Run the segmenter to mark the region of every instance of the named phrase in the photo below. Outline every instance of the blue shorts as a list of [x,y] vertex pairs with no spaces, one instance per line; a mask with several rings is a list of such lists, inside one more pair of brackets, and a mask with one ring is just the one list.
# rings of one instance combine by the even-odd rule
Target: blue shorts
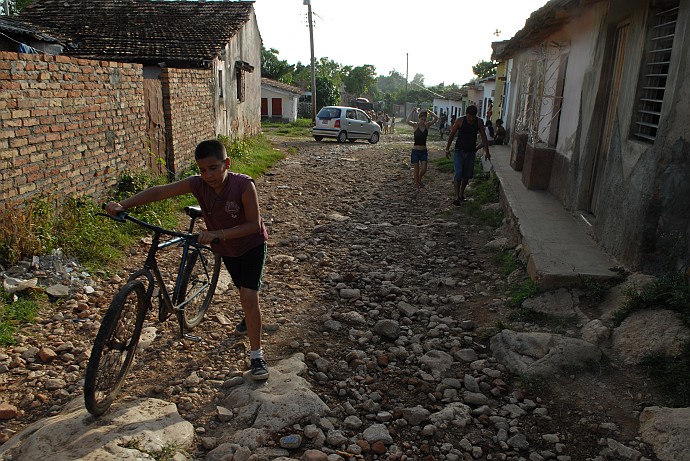
[[239,289],[243,287],[258,291],[260,288],[266,253],[267,245],[268,244],[264,243],[249,250],[241,256],[237,257],[223,256],[222,259],[230,275],[235,286]]
[[413,164],[421,162],[427,162],[428,160],[428,151],[427,149],[421,150],[417,150],[413,149],[411,152],[411,163]]
[[460,151],[459,149],[455,149],[454,154],[454,182],[458,182],[462,179],[468,180],[473,178],[474,164],[476,155],[475,151]]

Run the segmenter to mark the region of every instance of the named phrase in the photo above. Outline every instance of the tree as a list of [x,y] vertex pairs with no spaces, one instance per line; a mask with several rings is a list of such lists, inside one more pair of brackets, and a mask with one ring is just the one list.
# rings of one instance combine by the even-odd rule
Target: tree
[[357,95],[361,95],[368,94],[370,91],[375,90],[376,78],[376,71],[374,66],[369,64],[361,66],[355,67],[347,74],[344,80],[346,90],[350,93]]
[[316,78],[316,108],[319,109],[324,106],[335,105],[339,104],[340,97],[338,89],[334,84],[332,80],[326,77],[318,76]]
[[[15,15],[22,11],[22,10],[32,2],[32,0],[5,0],[3,5],[3,9],[2,13],[4,14],[6,13],[10,15]],[[7,7],[9,11],[5,11],[5,7]]]
[[292,83],[292,78],[295,70],[295,66],[290,64],[284,60],[279,60],[278,55],[279,53],[277,49],[272,48],[268,50],[262,46],[261,55],[261,76],[286,83]]
[[472,66],[473,73],[480,79],[495,75],[496,71],[496,67],[498,66],[498,62],[492,61],[479,61],[476,65]]

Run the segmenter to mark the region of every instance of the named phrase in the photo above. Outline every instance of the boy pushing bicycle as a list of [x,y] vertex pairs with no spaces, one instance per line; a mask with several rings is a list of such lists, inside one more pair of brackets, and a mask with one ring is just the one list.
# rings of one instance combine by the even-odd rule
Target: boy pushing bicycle
[[[216,140],[207,140],[198,144],[195,151],[195,158],[201,174],[169,184],[151,187],[121,202],[108,202],[105,207],[107,213],[114,216],[121,212],[133,207],[189,193],[193,194],[198,201],[208,230],[200,232],[198,239],[199,243],[210,245],[214,251],[220,255],[235,285],[239,290],[241,304],[245,317],[236,329],[239,333],[247,332],[250,344],[250,377],[255,380],[268,380],[269,373],[261,345],[262,318],[259,301],[259,292],[266,254],[267,232],[260,213],[257,192],[252,177],[229,171],[230,161],[226,154],[223,144]],[[218,238],[220,243],[211,243]]]

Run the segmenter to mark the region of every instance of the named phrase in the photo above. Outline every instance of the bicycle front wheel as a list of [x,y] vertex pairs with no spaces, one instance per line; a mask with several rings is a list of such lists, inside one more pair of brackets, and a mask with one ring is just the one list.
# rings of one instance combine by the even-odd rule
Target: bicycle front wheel
[[196,248],[190,251],[188,260],[182,276],[180,287],[180,293],[178,297],[180,308],[178,313],[182,318],[186,329],[192,329],[200,323],[209,307],[217,285],[221,262],[221,257],[206,248]]
[[146,313],[145,299],[146,291],[144,285],[141,281],[133,280],[121,288],[111,303],[104,317],[96,337],[87,366],[84,385],[84,399],[87,410],[94,416],[99,416],[107,410],[117,396],[127,373],[133,361]]

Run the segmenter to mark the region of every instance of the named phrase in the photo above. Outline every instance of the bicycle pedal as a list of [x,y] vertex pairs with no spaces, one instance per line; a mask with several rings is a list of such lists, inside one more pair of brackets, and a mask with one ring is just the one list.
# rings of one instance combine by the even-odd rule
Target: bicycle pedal
[[202,338],[196,335],[194,335],[190,333],[185,333],[183,337],[186,339],[196,342],[201,342],[202,340]]

